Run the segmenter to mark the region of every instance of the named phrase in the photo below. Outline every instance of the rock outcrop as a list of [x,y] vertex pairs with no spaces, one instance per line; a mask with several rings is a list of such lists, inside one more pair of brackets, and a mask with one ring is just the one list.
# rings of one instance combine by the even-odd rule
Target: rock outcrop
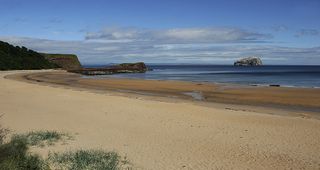
[[85,68],[73,70],[69,70],[69,72],[78,73],[86,75],[105,75],[121,73],[143,73],[147,71],[148,71],[148,69],[146,65],[142,62],[137,62],[139,63],[125,63],[111,66],[102,68]]
[[235,62],[234,61],[234,66],[258,66],[262,65],[262,60],[258,57],[249,57],[245,58],[238,60]]
[[148,69],[144,62],[139,62],[137,63],[124,63],[116,65],[111,66],[110,68],[116,70],[120,73],[120,72],[125,73],[143,73],[147,71]]
[[51,63],[55,64],[59,67],[63,69],[68,70],[81,69],[82,67],[79,61],[77,56],[72,54],[50,54],[42,53],[43,56]]

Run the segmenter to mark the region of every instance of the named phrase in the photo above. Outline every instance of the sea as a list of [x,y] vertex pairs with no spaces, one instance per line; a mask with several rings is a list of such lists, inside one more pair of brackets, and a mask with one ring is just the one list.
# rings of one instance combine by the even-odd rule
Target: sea
[[[90,78],[104,79],[102,78],[125,78],[136,79],[159,80],[175,80],[184,81],[201,82],[224,83],[238,84],[256,86],[263,86],[278,85],[288,87],[316,88],[320,88],[320,66],[292,65],[269,65],[250,67],[227,65],[201,65],[179,64],[171,64],[167,65],[163,64],[147,64],[148,68],[153,69],[144,73],[128,73],[109,75],[95,76]],[[89,67],[99,67],[90,65]]]

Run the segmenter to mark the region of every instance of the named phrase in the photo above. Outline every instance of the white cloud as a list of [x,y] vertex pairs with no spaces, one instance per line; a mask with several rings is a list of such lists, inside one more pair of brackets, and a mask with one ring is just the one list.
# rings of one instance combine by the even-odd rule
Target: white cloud
[[273,30],[277,32],[284,32],[289,30],[289,28],[285,25],[274,25],[276,26],[272,26],[272,30]]
[[180,28],[170,29],[154,30],[150,29],[128,28],[107,28],[101,31],[97,32],[88,32],[85,38],[87,40],[105,40],[109,41],[116,40],[130,40],[136,42],[146,42],[169,43],[221,43],[244,42],[251,42],[264,41],[270,39],[271,35],[252,32],[245,30],[237,28],[215,27],[209,28]]
[[301,29],[297,31],[295,35],[296,37],[311,36],[318,36],[320,35],[320,31],[316,29]]
[[121,49],[119,47],[115,46],[108,46],[104,47],[100,47],[94,48],[94,50],[99,51],[105,51],[106,52],[111,51],[115,51]]
[[[192,43],[191,39],[206,39],[202,36],[203,32],[185,30],[183,31],[172,31],[166,36],[172,38],[169,42],[156,40],[142,41],[138,41],[139,36],[134,36],[136,40],[126,41],[121,41],[133,35],[119,36],[115,36],[124,38],[119,40],[110,40],[102,39],[75,41],[63,41],[40,39],[17,37],[0,37],[0,40],[8,42],[15,45],[24,46],[40,52],[57,53],[70,53],[77,54],[83,64],[101,64],[143,61],[149,63],[172,63],[176,62],[185,63],[229,64],[233,64],[233,61],[241,57],[255,55],[262,56],[264,63],[269,64],[320,64],[320,47],[306,48],[299,48],[275,46],[264,43],[223,43],[209,42],[205,43],[196,41]],[[172,39],[178,39],[183,42],[181,36],[188,33],[193,33],[186,38],[191,42],[187,43],[172,43]],[[208,34],[214,34],[204,28],[204,32],[208,31]],[[228,36],[231,37],[240,37],[238,36]],[[229,34],[227,30],[225,34]],[[207,35],[212,37],[215,35]],[[238,38],[230,38],[233,39],[240,39]]]

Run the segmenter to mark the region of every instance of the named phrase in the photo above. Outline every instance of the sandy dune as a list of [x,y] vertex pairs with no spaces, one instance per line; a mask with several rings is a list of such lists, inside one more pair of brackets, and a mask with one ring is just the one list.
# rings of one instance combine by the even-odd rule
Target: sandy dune
[[22,132],[40,129],[66,131],[77,135],[75,140],[66,145],[48,148],[54,150],[60,150],[82,148],[100,148],[108,150],[114,150],[128,157],[136,169],[320,169],[320,120],[314,119],[274,115],[200,106],[190,102],[176,103],[137,99],[109,94],[100,94],[83,91],[27,83],[3,78],[3,76],[17,72],[0,72],[0,114],[4,114],[1,121],[5,126],[17,132]]

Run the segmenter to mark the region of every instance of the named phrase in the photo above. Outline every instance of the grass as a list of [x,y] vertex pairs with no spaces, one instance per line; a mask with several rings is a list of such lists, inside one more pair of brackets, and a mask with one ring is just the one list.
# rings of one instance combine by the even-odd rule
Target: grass
[[[36,170],[43,170],[48,169],[48,167],[45,161],[37,155],[28,153],[28,145],[25,139],[21,138],[13,138],[8,142],[4,143],[3,140],[0,146],[0,169],[3,170],[25,170],[29,169]],[[5,137],[6,133],[5,135],[2,130],[0,136],[1,136]]]
[[15,135],[11,138],[16,139],[22,139],[26,141],[28,145],[32,146],[36,146],[43,147],[47,145],[49,146],[53,145],[59,141],[73,140],[72,139],[74,138],[72,136],[66,133],[62,133],[55,131],[33,131],[25,134],[21,134]]
[[[29,146],[42,146],[46,144],[51,145],[61,140],[72,139],[72,137],[65,133],[61,133],[54,131],[37,131],[24,134],[13,135],[9,141],[5,142],[4,138],[5,139],[9,131],[5,129],[0,126],[0,170],[47,170],[51,169],[72,170],[89,170],[93,169],[98,170],[111,170],[124,169],[125,166],[129,164],[125,157],[124,161],[116,152],[107,152],[100,150],[82,150],[72,151],[61,153],[49,153],[47,160],[42,158],[39,155],[33,154],[29,152]],[[128,166],[126,169],[130,169]]]
[[109,170],[116,170],[122,162],[121,160],[120,162],[120,157],[117,153],[113,152],[106,152],[99,150],[79,150],[74,152],[58,153],[49,154],[49,158],[48,159],[51,164],[58,169],[66,169],[71,170],[88,169]]
[[[4,128],[3,129],[0,123],[0,144],[2,144],[3,143],[6,136],[9,132],[9,130]],[[0,119],[2,116],[3,115],[0,115]]]

